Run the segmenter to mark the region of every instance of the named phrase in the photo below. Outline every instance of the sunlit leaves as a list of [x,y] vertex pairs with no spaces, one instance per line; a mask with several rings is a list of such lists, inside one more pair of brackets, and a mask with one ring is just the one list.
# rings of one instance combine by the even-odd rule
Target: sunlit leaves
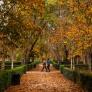
[[[90,0],[57,0],[57,3],[52,6],[53,5],[51,5],[53,8],[57,6],[58,7],[54,9],[57,9],[57,12],[59,12],[59,15],[55,17],[58,17],[53,19],[55,19],[59,22],[56,24],[60,25],[56,27],[55,33],[53,32],[49,39],[49,42],[54,45],[52,46],[58,45],[56,46],[60,48],[61,45],[61,48],[63,48],[63,44],[66,44],[69,51],[70,57],[73,56],[78,55],[82,55],[83,51],[87,49],[87,48],[92,46],[92,25],[91,27],[92,21],[92,1]],[[56,10],[53,10],[54,17],[56,14]],[[61,53],[63,50],[63,49],[61,49]],[[63,43],[66,42],[68,43]],[[59,31],[58,29],[59,27]],[[59,50],[58,52],[60,52]],[[58,21],[59,20],[61,21]]]

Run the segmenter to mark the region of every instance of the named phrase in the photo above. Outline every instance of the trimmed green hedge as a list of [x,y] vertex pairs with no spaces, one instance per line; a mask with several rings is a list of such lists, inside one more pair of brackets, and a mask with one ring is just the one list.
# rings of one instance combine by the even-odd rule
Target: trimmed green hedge
[[[28,62],[30,63],[26,64],[27,70],[29,70],[33,68],[38,64],[39,64],[39,61],[36,61],[32,62]],[[5,64],[5,70],[10,69],[11,69],[11,62],[10,61],[6,61]],[[21,62],[14,62],[14,68],[21,66]],[[1,65],[0,64],[0,66],[1,66]]]
[[88,70],[88,65],[86,64],[76,64],[75,67],[77,69],[84,70]]
[[62,72],[64,76],[69,79],[75,82],[76,83],[80,84],[86,91],[87,92],[91,92],[92,88],[91,85],[92,87],[92,73],[91,73],[87,71],[82,71],[72,70],[61,65],[60,68],[61,74]]
[[64,76],[71,80],[75,81],[75,75],[74,71],[68,68],[64,68],[64,66],[60,66],[61,72],[61,74],[62,72]]
[[10,70],[8,70],[0,71],[0,92],[3,92],[5,88],[6,88],[11,85],[12,80],[10,79],[12,79],[12,75],[18,73],[16,74],[20,74],[20,76],[26,72],[26,66],[24,65]]
[[91,92],[92,90],[92,73],[87,72],[83,71],[81,71],[80,74],[80,83],[82,87],[87,89],[88,92]]
[[63,73],[64,68],[65,66],[64,65],[60,65],[60,69],[59,67],[61,73]]
[[57,61],[52,61],[53,68],[54,67],[57,69],[59,69],[61,65],[63,65],[70,68],[70,62],[66,61],[61,62],[63,61],[61,61],[60,60],[59,65]]
[[[5,69],[11,69],[11,62],[10,61],[6,61],[5,64]],[[21,62],[14,62],[14,68],[19,67],[21,64]]]
[[39,61],[33,61],[35,62],[31,62],[30,64],[27,64],[27,69],[28,71],[34,68],[36,68],[36,65],[40,63]]
[[12,83],[12,76],[15,74],[19,74],[20,76],[25,73],[26,73],[27,70],[32,70],[30,69],[37,67],[35,66],[41,62],[38,61],[36,61],[29,64],[25,65],[22,65],[13,69],[11,69],[0,71],[0,92],[4,92],[5,88],[9,87]]
[[[11,69],[11,61],[6,61],[5,64],[5,69],[8,70],[6,69]],[[14,62],[14,68],[19,67],[21,64],[21,62]],[[1,61],[0,63],[0,70],[1,68]]]
[[51,62],[54,68],[55,67],[57,69],[59,69],[59,66],[57,62],[53,61]]

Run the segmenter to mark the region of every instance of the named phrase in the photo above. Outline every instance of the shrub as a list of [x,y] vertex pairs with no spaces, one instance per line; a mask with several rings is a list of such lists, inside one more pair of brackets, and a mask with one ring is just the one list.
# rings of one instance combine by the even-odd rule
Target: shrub
[[64,65],[60,65],[60,72],[63,73],[64,69]]
[[11,82],[12,76],[12,75],[16,73],[20,74],[20,77],[24,72],[25,74],[26,69],[25,65],[23,66],[22,66],[9,70],[0,71],[0,92],[3,92],[5,88],[6,88],[11,85],[11,84],[12,80]]
[[[7,69],[11,69],[11,61],[5,61],[5,67],[6,71]],[[17,67],[19,67],[21,64],[21,62],[14,62],[14,68]],[[1,61],[0,63],[0,70],[1,68]]]
[[75,75],[76,75],[73,70],[72,70],[68,68],[63,68],[63,72],[64,76],[65,76],[69,79],[75,81]]
[[[12,83],[12,78],[14,74],[16,74],[20,75],[21,78],[22,74],[23,74],[27,71],[25,70],[31,69],[37,67],[35,66],[41,62],[37,61],[34,61],[36,62],[32,62],[32,63],[27,65],[23,65],[19,67],[13,68],[15,69],[10,69],[10,68],[7,70],[0,71],[0,92],[4,92],[4,89],[11,85]],[[9,62],[8,64],[10,64]]]
[[92,90],[92,73],[88,72],[81,71],[80,74],[80,82],[81,86],[87,90],[89,92]]
[[57,69],[59,69],[59,65],[60,66],[57,62],[53,61],[51,62],[54,68],[55,67]]
[[[5,64],[5,69],[11,69],[11,61],[6,61]],[[14,68],[17,67],[19,67],[21,64],[21,62],[14,62]]]
[[11,74],[10,73],[6,71],[2,71],[1,73],[0,71],[0,92],[3,92],[5,88],[9,86],[11,83]]
[[13,73],[19,73],[21,75],[25,73],[26,71],[26,67],[27,66],[23,65],[22,66],[14,68],[15,69],[7,70]]
[[75,82],[76,83],[80,84],[86,91],[86,92],[90,92],[92,89],[91,84],[92,86],[92,73],[91,73],[87,71],[79,71],[70,69],[63,66],[60,66],[60,67],[61,74],[62,72],[64,76],[69,79]]
[[35,61],[33,62],[29,63],[31,64],[27,64],[27,70],[30,70],[36,67],[36,65],[40,63],[39,61]]
[[88,65],[86,64],[76,64],[75,67],[76,69],[87,70],[88,70]]

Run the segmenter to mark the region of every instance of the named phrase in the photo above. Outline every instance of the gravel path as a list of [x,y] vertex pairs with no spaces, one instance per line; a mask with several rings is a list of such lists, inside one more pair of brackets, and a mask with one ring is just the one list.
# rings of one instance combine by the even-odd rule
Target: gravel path
[[68,80],[58,71],[52,68],[51,72],[41,72],[41,70],[42,66],[40,64],[39,67],[36,69],[32,71],[27,72],[27,73],[22,76],[20,85],[14,86],[9,87],[5,92],[84,92],[83,89],[82,89],[77,85],[72,82],[73,81]]

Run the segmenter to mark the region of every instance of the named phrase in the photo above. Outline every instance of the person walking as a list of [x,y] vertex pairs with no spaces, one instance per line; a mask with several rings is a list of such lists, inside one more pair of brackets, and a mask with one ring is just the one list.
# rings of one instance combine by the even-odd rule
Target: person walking
[[50,66],[51,62],[49,58],[47,60],[47,71],[50,72]]
[[47,71],[46,60],[45,59],[42,60],[43,62],[42,66],[43,65],[41,72],[42,71],[45,69],[47,73]]

